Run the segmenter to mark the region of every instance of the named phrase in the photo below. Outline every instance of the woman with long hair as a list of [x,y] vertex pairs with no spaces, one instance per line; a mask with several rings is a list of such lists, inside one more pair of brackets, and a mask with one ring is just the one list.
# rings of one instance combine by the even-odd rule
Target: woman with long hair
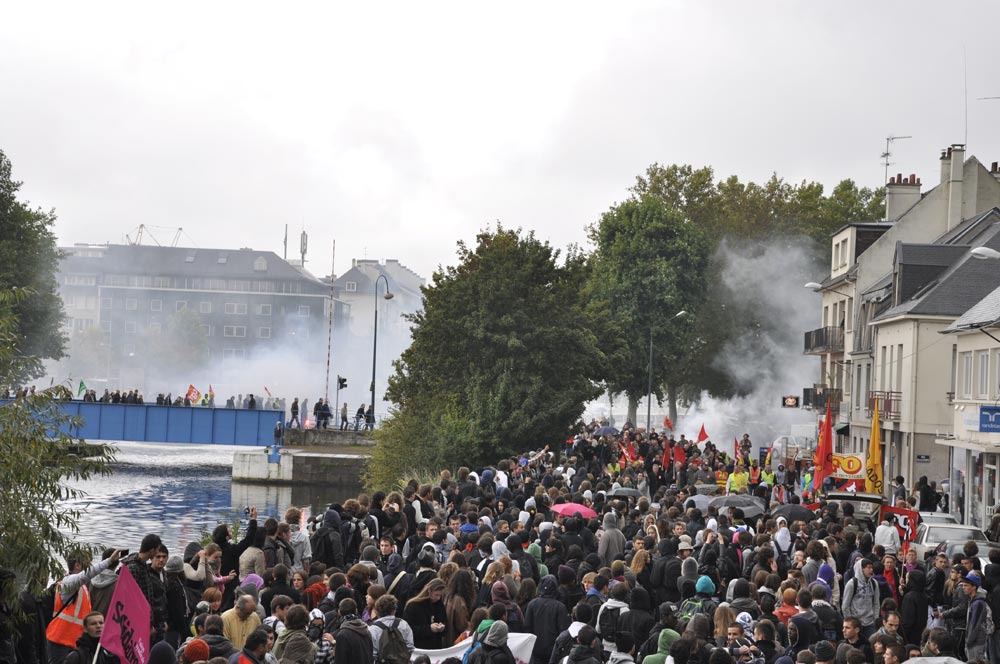
[[490,607],[491,602],[492,584],[503,578],[505,571],[504,566],[499,562],[493,562],[488,566],[478,593],[478,606]]
[[730,625],[736,621],[736,615],[734,611],[727,606],[721,606],[716,609],[713,617],[714,625],[714,630],[713,635],[716,647],[722,648],[726,648],[728,643],[728,629]]
[[537,586],[533,578],[527,578],[521,582],[518,592],[515,598],[515,602],[520,608],[523,615],[527,608],[528,603],[537,596]]
[[306,572],[302,570],[294,572],[292,576],[292,587],[302,596],[306,589],[308,577]]
[[435,578],[430,580],[416,596],[407,602],[403,614],[403,618],[410,626],[413,632],[415,647],[424,650],[436,650],[444,647],[443,635],[447,629],[447,616],[444,602],[445,584],[441,579]]
[[475,575],[469,569],[457,569],[448,582],[444,598],[447,627],[444,638],[446,644],[454,643],[457,637],[468,629],[470,618],[476,607],[477,599]]
[[713,648],[709,645],[711,641],[711,623],[709,617],[703,613],[698,613],[690,618],[684,630],[683,637],[689,640],[692,645],[688,662],[692,664],[708,664]]
[[644,588],[651,591],[651,557],[649,552],[645,550],[640,550],[636,552],[631,561],[630,568],[635,576],[636,582]]

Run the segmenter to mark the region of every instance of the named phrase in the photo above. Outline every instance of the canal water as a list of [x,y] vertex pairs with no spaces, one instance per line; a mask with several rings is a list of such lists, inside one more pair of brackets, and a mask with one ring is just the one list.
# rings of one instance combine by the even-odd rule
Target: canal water
[[321,486],[273,486],[233,482],[231,478],[233,452],[248,448],[215,445],[162,444],[115,442],[118,452],[113,475],[69,483],[86,492],[83,497],[66,503],[81,511],[79,541],[98,545],[128,548],[135,551],[144,535],[157,532],[171,552],[181,550],[188,542],[199,540],[219,523],[242,517],[244,506],[257,505],[261,523],[269,514],[280,518],[289,506],[301,507],[307,516],[324,510],[330,502],[341,502],[358,494],[361,485],[332,484]]

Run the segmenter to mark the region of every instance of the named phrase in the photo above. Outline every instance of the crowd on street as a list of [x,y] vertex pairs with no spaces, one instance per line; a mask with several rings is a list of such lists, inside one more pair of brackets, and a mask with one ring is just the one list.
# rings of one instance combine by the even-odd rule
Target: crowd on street
[[[147,535],[132,553],[108,549],[99,562],[83,553],[67,561],[67,574],[52,586],[49,600],[21,593],[20,606],[33,620],[5,624],[0,636],[0,664],[118,664],[117,657],[97,647],[119,569],[126,566],[150,605],[153,664],[359,664],[408,662],[574,664],[900,664],[907,661],[1000,663],[1000,549],[990,548],[987,564],[974,541],[953,554],[918,560],[888,518],[870,528],[849,502],[830,501],[801,488],[800,477],[809,470],[751,458],[749,437],[726,453],[709,442],[644,433],[628,425],[619,433],[597,435],[601,423],[592,422],[566,444],[501,460],[485,468],[443,470],[433,484],[412,480],[401,490],[360,495],[309,516],[297,507],[263,518],[251,509],[238,534],[219,524],[208,541],[171,551],[156,534]],[[925,478],[911,485],[896,477],[886,500],[916,510],[933,509],[934,497]],[[515,656],[514,643],[522,634],[535,636],[529,653]],[[462,650],[443,659],[437,652],[458,645]]]

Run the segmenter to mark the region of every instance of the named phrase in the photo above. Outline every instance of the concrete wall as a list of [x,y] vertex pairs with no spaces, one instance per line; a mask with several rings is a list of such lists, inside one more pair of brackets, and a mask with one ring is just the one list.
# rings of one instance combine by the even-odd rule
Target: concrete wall
[[336,429],[285,429],[284,446],[375,446],[375,441],[366,435],[359,432],[349,431],[340,431]]
[[337,484],[357,486],[368,457],[359,455],[353,455],[322,453],[307,453],[284,449],[278,456],[280,461],[276,463],[269,460],[269,454],[265,450],[241,451],[234,453],[233,468],[233,480],[241,482],[274,484],[317,485]]

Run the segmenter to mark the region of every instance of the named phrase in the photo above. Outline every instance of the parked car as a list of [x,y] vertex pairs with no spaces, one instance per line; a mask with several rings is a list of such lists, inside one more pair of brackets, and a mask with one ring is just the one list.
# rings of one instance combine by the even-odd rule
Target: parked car
[[840,504],[842,509],[844,504],[851,504],[854,509],[854,519],[873,533],[879,524],[879,517],[881,508],[884,502],[883,496],[875,494],[845,491],[831,491],[824,494],[827,502],[836,502]]
[[952,514],[940,512],[918,512],[922,523],[935,524],[958,524],[959,522],[956,516]]
[[937,524],[921,523],[918,527],[915,540],[911,545],[911,549],[916,551],[918,560],[924,560],[933,554],[942,542],[958,541],[963,543],[971,539],[979,543],[989,543],[988,537],[979,527],[957,524]]
[[[945,553],[950,561],[952,556],[957,553],[962,552],[964,547],[968,540],[951,540],[940,543],[934,553]],[[978,557],[981,565],[981,569],[985,569],[986,565],[990,564],[989,557],[990,550],[995,549],[1000,549],[1000,543],[976,541],[979,550]]]

